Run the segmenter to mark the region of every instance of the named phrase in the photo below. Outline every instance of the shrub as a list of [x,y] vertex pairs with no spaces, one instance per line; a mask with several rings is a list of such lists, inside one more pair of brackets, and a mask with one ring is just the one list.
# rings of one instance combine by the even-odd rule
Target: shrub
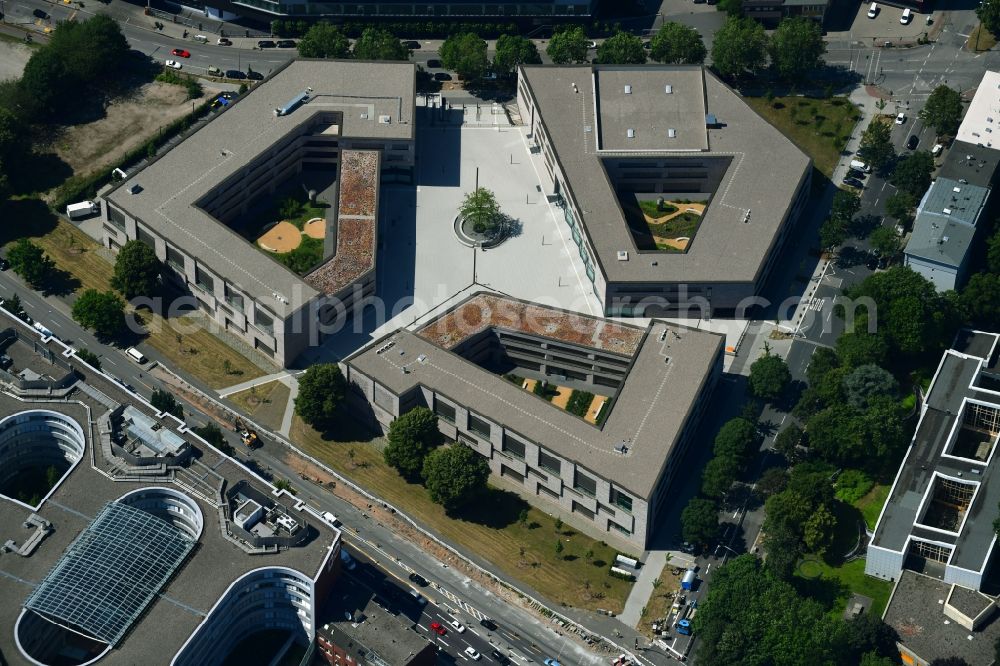
[[585,391],[573,390],[566,407],[566,411],[571,413],[580,417],[586,416],[588,410],[594,398],[594,394]]
[[866,474],[863,471],[855,469],[847,469],[840,474],[835,485],[835,496],[842,501],[852,504],[866,495],[874,485],[874,481]]

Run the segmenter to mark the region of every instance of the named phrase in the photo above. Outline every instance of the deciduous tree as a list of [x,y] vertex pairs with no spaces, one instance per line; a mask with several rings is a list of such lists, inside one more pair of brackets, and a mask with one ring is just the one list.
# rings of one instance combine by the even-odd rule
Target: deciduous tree
[[370,27],[365,29],[355,43],[352,51],[354,59],[365,60],[406,61],[410,59],[410,50],[398,39],[391,33],[386,30]]
[[859,154],[870,163],[871,168],[881,172],[892,162],[896,155],[894,146],[891,139],[891,130],[889,125],[877,116],[871,122],[863,133],[859,149]]
[[734,482],[739,472],[740,464],[736,459],[730,456],[717,456],[708,461],[702,472],[702,492],[709,497],[720,498],[726,494]]
[[993,34],[1000,34],[1000,0],[983,0],[975,10],[979,19],[986,28]]
[[339,28],[325,21],[321,21],[310,27],[299,41],[297,46],[299,55],[304,58],[344,59],[350,57],[350,43],[348,38],[341,32]]
[[675,22],[665,22],[651,40],[650,57],[659,62],[670,64],[700,64],[704,62],[707,51],[700,33],[694,28]]
[[769,50],[772,65],[781,76],[792,79],[801,79],[811,72],[823,65],[822,55],[826,52],[819,23],[809,18],[795,17],[782,20],[770,39]]
[[918,201],[930,186],[932,173],[934,168],[934,159],[928,151],[916,151],[902,158],[896,165],[891,181],[898,188],[912,195]]
[[619,31],[601,43],[597,49],[597,60],[603,64],[645,64],[647,57],[641,38],[623,31]]
[[488,67],[487,50],[487,43],[474,33],[468,32],[450,36],[445,40],[440,49],[441,61],[445,68],[455,71],[462,78],[468,80],[475,80],[482,76]]
[[712,63],[722,76],[732,76],[736,77],[754,73],[761,69],[767,61],[767,36],[762,25],[755,20],[730,16],[723,25],[715,34],[715,39],[712,43]]
[[111,281],[111,286],[123,294],[127,300],[140,296],[153,296],[159,289],[162,266],[153,248],[140,240],[130,240],[122,246],[116,258],[114,272]]
[[385,462],[396,469],[405,477],[412,479],[418,478],[423,468],[424,460],[429,452],[441,442],[441,435],[437,425],[437,418],[431,410],[421,406],[410,410],[396,419],[391,423],[387,437],[388,443],[383,452]]
[[902,248],[900,237],[892,227],[888,226],[880,226],[869,234],[869,242],[873,248],[879,252],[883,257],[892,258],[898,255]]
[[53,260],[38,246],[26,238],[19,238],[7,252],[7,257],[12,269],[34,288],[40,287],[51,277],[55,267]]
[[179,419],[184,419],[183,407],[172,394],[167,391],[159,389],[155,389],[151,396],[150,402],[153,407],[160,411],[172,414]]
[[466,219],[473,223],[474,229],[477,233],[484,233],[489,234],[495,231],[501,219],[500,206],[493,192],[487,188],[479,187],[466,195],[459,209],[459,213]]
[[513,74],[518,66],[524,64],[538,64],[542,62],[534,42],[520,35],[501,35],[496,42],[495,53],[493,61],[493,70],[499,76],[509,76]]
[[345,393],[345,381],[338,365],[334,363],[323,363],[310,366],[304,374],[299,377],[299,391],[295,401],[295,411],[307,424],[322,427],[328,426],[335,416]]
[[963,108],[960,92],[945,85],[940,85],[933,90],[919,113],[919,117],[928,125],[934,128],[940,134],[954,134],[957,130],[961,121]]
[[125,325],[125,302],[118,295],[111,291],[101,292],[95,289],[87,289],[78,296],[72,307],[72,317],[83,326],[94,330],[99,337],[108,339],[117,336],[123,329]]
[[843,379],[844,390],[849,405],[857,409],[864,409],[868,407],[870,400],[876,396],[884,396],[895,397],[898,390],[898,384],[892,374],[877,365],[867,364],[858,367]]
[[487,460],[467,446],[457,444],[444,448],[439,448],[430,453],[424,462],[423,473],[426,487],[432,500],[441,505],[449,512],[458,509],[485,491],[489,472]]
[[825,505],[820,505],[805,522],[803,526],[803,539],[806,547],[809,551],[822,556],[832,543],[837,523],[836,518]]
[[681,515],[682,536],[684,540],[692,544],[704,544],[713,542],[718,533],[719,525],[718,515],[719,511],[715,502],[706,499],[692,498],[684,508]]
[[584,63],[587,59],[588,41],[582,27],[575,26],[554,33],[547,46],[546,52],[550,59],[556,64]]
[[899,190],[888,197],[886,201],[886,212],[890,217],[894,218],[904,225],[909,223],[912,219],[912,212],[916,205],[916,199],[908,191]]
[[791,380],[791,375],[787,364],[784,359],[779,356],[767,352],[751,364],[749,379],[749,389],[753,395],[764,400],[772,402],[780,397]]
[[960,295],[960,303],[965,316],[971,321],[988,330],[994,330],[1000,326],[1000,275],[993,273],[977,273],[972,275]]

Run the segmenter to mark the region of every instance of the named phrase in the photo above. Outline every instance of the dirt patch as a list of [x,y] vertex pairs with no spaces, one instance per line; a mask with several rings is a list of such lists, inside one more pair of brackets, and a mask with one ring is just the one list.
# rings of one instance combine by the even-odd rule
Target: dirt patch
[[555,386],[556,394],[551,401],[553,405],[565,410],[572,393],[572,389],[560,386]]
[[262,248],[269,251],[279,253],[286,253],[291,251],[298,247],[302,241],[302,234],[296,226],[287,221],[281,221],[269,229],[257,239],[257,244]]
[[585,417],[586,421],[593,424],[597,424],[597,418],[608,399],[606,396],[597,395],[592,402]]
[[666,215],[653,218],[648,213],[643,213],[645,218],[648,223],[657,224],[661,224],[668,221],[673,218],[682,215],[686,212],[702,215],[704,214],[705,204],[693,203],[684,204],[668,201],[667,204],[677,208],[675,211]]
[[326,220],[322,218],[314,218],[305,223],[303,230],[303,233],[313,238],[320,239],[324,239],[326,232]]
[[31,47],[23,44],[2,40],[0,43],[0,80],[5,80],[19,78],[21,77],[25,66],[33,51]]
[[[138,89],[134,95],[114,101],[106,109],[105,117],[95,121],[66,128],[50,148],[79,175],[87,174],[115,163],[126,153],[145,143],[162,127],[192,111],[192,106],[183,87],[159,82],[151,82]],[[206,98],[220,91],[206,86],[205,91]],[[0,62],[4,58],[0,52]]]

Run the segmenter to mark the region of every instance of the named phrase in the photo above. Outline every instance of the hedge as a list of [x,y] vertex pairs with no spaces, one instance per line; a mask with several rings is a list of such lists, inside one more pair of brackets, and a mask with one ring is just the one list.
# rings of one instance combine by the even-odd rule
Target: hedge
[[585,417],[590,406],[594,398],[594,394],[585,391],[573,390],[565,409],[569,412],[580,417]]

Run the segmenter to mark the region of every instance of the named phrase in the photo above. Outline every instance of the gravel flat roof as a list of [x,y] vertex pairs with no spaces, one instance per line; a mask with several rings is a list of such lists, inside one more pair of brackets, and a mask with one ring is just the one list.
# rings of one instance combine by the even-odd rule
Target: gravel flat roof
[[[383,338],[344,361],[399,395],[419,385],[435,390],[493,422],[506,427],[566,459],[574,461],[643,498],[650,495],[705,385],[709,382],[725,339],[718,334],[652,321],[639,345],[604,426],[600,429],[415,333],[402,329]],[[551,315],[583,316],[550,308]],[[625,441],[629,451],[624,455],[614,449]],[[381,354],[377,350],[391,340],[395,345]]]
[[[242,237],[194,204],[205,194],[258,158],[286,135],[310,122],[317,113],[336,111],[344,113],[340,133],[342,137],[412,140],[414,133],[415,65],[411,63],[322,60],[294,60],[213,118],[207,124],[109,193],[106,198],[212,269],[222,277],[283,316],[319,292],[286,267],[268,257]],[[313,89],[307,101],[289,114],[278,117],[273,110],[283,106],[308,88]],[[138,194],[128,194],[133,183],[142,187]],[[272,296],[276,293],[294,301],[289,304]],[[387,124],[379,119],[388,116]]]
[[[567,188],[582,214],[583,224],[609,282],[729,283],[755,281],[763,268],[778,231],[800,184],[810,175],[811,160],[788,139],[746,105],[738,95],[708,71],[696,66],[643,65],[635,67],[585,65],[577,66],[524,66],[520,71],[538,107],[539,116],[567,178]],[[697,239],[686,253],[638,252],[601,158],[625,157],[638,159],[656,156],[702,158],[723,157],[732,160],[698,228]],[[632,114],[653,124],[665,97],[664,86],[674,80],[679,82],[672,96],[687,95],[703,99],[703,107],[689,99],[689,107],[701,109],[682,116],[679,101],[665,108],[664,123],[677,117],[679,137],[686,141],[683,132],[700,135],[694,126],[705,121],[705,114],[715,115],[719,126],[706,129],[707,149],[686,153],[650,149],[640,153],[618,150],[596,150],[593,128],[597,126],[596,109],[625,111],[618,86],[632,80],[634,94],[628,104]],[[613,100],[607,100],[608,86],[602,86],[598,101],[591,80],[613,80]],[[629,250],[629,261],[617,261],[617,252]],[[699,77],[704,81],[700,88],[690,83]],[[743,222],[750,211],[750,223]]]

